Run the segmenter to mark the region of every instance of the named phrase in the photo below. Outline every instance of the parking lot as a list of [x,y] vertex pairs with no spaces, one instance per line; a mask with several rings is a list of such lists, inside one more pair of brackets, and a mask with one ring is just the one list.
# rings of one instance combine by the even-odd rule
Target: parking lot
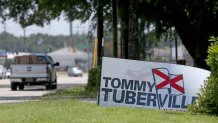
[[83,74],[83,76],[81,77],[68,77],[67,74],[63,73],[58,73],[58,77],[57,82],[58,83],[57,88],[56,90],[45,90],[45,86],[25,86],[24,90],[20,91],[11,91],[10,84],[10,79],[6,79],[0,80],[0,103],[5,103],[18,102],[30,100],[36,100],[40,99],[40,97],[44,94],[48,93],[49,92],[55,92],[53,91],[64,89],[75,86],[85,86],[87,83],[87,78],[88,80],[87,74]]

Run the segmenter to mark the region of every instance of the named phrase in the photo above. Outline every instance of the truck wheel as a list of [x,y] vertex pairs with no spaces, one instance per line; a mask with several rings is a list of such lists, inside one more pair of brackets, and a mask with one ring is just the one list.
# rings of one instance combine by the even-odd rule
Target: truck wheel
[[50,85],[46,85],[46,90],[51,90],[51,85],[49,84]]
[[52,88],[52,84],[51,80],[48,84],[47,86],[46,84],[46,90],[51,90]]
[[45,85],[46,89],[47,90],[51,90],[52,88],[52,81],[51,77],[52,78],[50,74],[50,79],[49,80],[48,85]]
[[24,84],[19,84],[18,88],[19,86],[19,90],[24,90]]
[[13,82],[11,84],[11,90],[13,91],[17,90],[17,83]]
[[52,85],[52,89],[56,89],[57,87],[57,78],[56,76],[55,80]]
[[53,84],[55,85],[52,85],[52,89],[56,89],[57,88],[57,84]]

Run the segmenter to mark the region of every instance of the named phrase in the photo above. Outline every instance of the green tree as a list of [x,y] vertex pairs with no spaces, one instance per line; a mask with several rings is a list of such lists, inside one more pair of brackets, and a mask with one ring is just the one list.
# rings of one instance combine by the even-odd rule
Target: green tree
[[[58,35],[54,36],[46,34],[42,34],[38,33],[39,34],[31,34],[31,35],[26,37],[26,45],[28,49],[29,52],[49,52],[50,49],[49,48],[53,51],[64,47],[65,42],[69,41],[70,36]],[[6,46],[9,52],[10,51],[22,51],[24,50],[24,46],[23,37],[18,37],[13,35],[6,32],[7,41],[5,44],[5,33],[3,32],[1,33],[0,34],[0,49],[5,49]],[[74,44],[76,44],[73,46],[79,50],[84,50],[86,47],[86,40],[83,39],[87,36],[83,34],[82,35],[76,34],[73,35],[73,40],[75,40]]]
[[[117,0],[117,2],[121,28],[121,39],[123,58],[134,57],[133,59],[137,59],[137,55],[133,56],[132,54],[138,54],[138,17],[144,17],[146,21],[152,24],[155,28],[157,34],[162,34],[166,32],[173,27],[175,27],[176,33],[177,31],[182,41],[186,48],[194,59],[194,63],[196,67],[204,68],[209,69],[205,62],[207,54],[206,50],[209,45],[207,41],[210,35],[218,35],[217,27],[218,27],[217,13],[218,9],[218,2],[214,0],[196,0],[192,1],[186,0],[181,1],[179,0],[167,0],[163,1],[159,0],[132,0],[128,1],[124,0]],[[51,19],[58,18],[62,14],[69,20],[80,19],[84,21],[88,19],[92,13],[95,13],[94,19],[96,16],[98,19],[98,36],[99,44],[101,44],[101,40],[103,36],[103,26],[107,16],[105,13],[110,12],[111,6],[111,1],[105,0],[95,0],[91,1],[87,0],[67,0],[63,1],[57,0],[12,0],[10,1],[2,0],[0,6],[0,14],[3,19],[14,18],[15,21],[18,21],[25,27],[32,24],[42,25],[47,22],[48,24]],[[101,45],[99,45],[98,53],[100,58]]]
[[210,67],[211,69],[211,73],[207,80],[205,80],[204,85],[201,87],[200,92],[198,95],[198,101],[194,104],[190,105],[188,109],[193,112],[198,113],[205,113],[214,115],[218,115],[218,96],[217,98],[218,92],[218,37],[211,37],[210,41],[214,41],[211,44],[211,45],[208,50],[208,54],[207,63]]
[[34,24],[39,25],[37,26],[42,26],[46,23],[49,23],[51,19],[59,18],[62,14],[68,21],[72,21],[76,19],[81,19],[79,20],[86,21],[91,16],[92,10],[91,6],[89,1],[85,0],[78,0],[80,1],[72,0],[65,0],[64,2],[59,0],[51,0],[53,1],[47,0],[19,0],[13,1],[4,1],[4,4],[1,5],[7,6],[4,8],[9,11],[5,15],[4,13],[4,17],[11,18],[18,22],[24,27]]
[[104,21],[104,16],[106,12],[104,11],[105,7],[107,10],[107,5],[109,5],[111,3],[106,0],[95,0],[91,1],[87,0],[67,0],[63,2],[64,1],[53,0],[55,1],[45,0],[41,0],[40,3],[46,9],[48,13],[51,13],[51,18],[60,16],[60,15],[62,12],[67,19],[67,20],[72,21],[76,19],[79,19],[83,21],[83,22],[89,19],[90,18],[92,13],[94,13],[94,17],[93,18],[97,17],[97,30],[98,48],[98,66],[100,63],[100,59],[102,55],[101,52],[102,51],[101,47],[103,35]]
[[157,34],[161,34],[166,32],[174,26],[186,48],[194,59],[194,66],[202,68],[209,69],[209,68],[206,64],[205,60],[207,57],[207,49],[210,43],[207,41],[211,35],[218,35],[217,26],[218,28],[218,20],[217,16],[218,6],[218,2],[213,0],[196,0],[192,1],[186,0],[181,1],[179,0],[164,0],[166,1],[158,0],[144,0],[142,5],[140,3],[140,10],[148,21],[152,22],[154,24]]

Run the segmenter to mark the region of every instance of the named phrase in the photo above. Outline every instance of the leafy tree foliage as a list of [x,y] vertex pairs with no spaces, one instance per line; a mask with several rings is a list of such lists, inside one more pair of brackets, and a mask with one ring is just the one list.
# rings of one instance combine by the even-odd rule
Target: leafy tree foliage
[[62,13],[65,16],[68,21],[72,21],[76,19],[81,19],[79,20],[85,21],[89,19],[93,11],[91,4],[92,6],[91,1],[87,0],[67,0],[63,1],[59,0],[40,0],[40,5],[44,8],[45,8],[48,13],[50,13],[50,16],[55,17],[55,18],[60,16]]
[[6,19],[11,18],[15,21],[20,23],[22,27],[26,27],[30,25],[35,24],[43,27],[44,23],[49,23],[49,21],[51,18],[50,14],[39,4],[39,0],[5,0],[6,10],[6,14],[4,15],[8,18]]
[[189,110],[196,113],[205,113],[214,115],[218,115],[218,96],[217,98],[218,92],[218,37],[213,37],[209,40],[216,42],[211,43],[211,45],[208,50],[209,56],[208,54],[207,64],[210,66],[211,70],[211,74],[209,78],[205,81],[203,86],[201,88],[199,95],[198,101],[194,104],[190,106],[189,105]]
[[[154,25],[157,34],[167,33],[170,28],[174,27],[176,31],[179,35],[182,41],[186,48],[194,59],[195,66],[208,69],[208,67],[205,62],[207,54],[207,48],[209,45],[208,41],[209,36],[214,35],[218,35],[217,27],[218,27],[217,13],[218,9],[218,2],[214,0],[167,0],[132,0],[128,1],[124,0],[117,0],[117,4],[119,9],[118,15],[120,19],[121,31],[121,40],[123,56],[124,58],[128,58],[128,55],[134,54],[134,53],[138,54],[138,36],[138,21],[143,18],[148,22],[146,23]],[[45,22],[49,23],[51,19],[57,18],[61,15],[65,16],[67,20],[71,21],[75,19],[80,19],[84,21],[90,18],[90,17],[94,12],[94,20],[96,16],[98,19],[98,34],[99,44],[101,44],[101,40],[103,36],[103,32],[104,22],[111,22],[111,1],[105,0],[67,0],[63,1],[57,0],[1,0],[0,9],[0,15],[4,20],[9,18],[13,18],[14,20],[19,22],[24,27],[33,24],[40,25],[42,26]],[[99,45],[99,54],[101,50]]]
[[207,41],[211,35],[218,35],[217,26],[218,28],[218,20],[217,16],[218,6],[218,2],[213,0],[191,0],[193,1],[185,0],[163,0],[165,1],[159,0],[142,0],[143,4],[140,4],[140,10],[147,20],[154,24],[157,34],[161,34],[166,32],[174,26],[186,48],[194,59],[195,66],[208,69],[205,60],[207,57],[207,47],[209,46],[209,42]]
[[[67,46],[72,46],[71,43],[72,42],[69,42],[70,38],[71,37],[62,35],[52,36],[47,34],[43,34],[37,33],[39,34],[33,34],[27,37],[26,38],[26,42],[24,42],[23,37],[17,37],[13,35],[6,32],[6,36],[7,40],[5,43],[5,34],[4,32],[0,34],[0,49],[5,49],[5,47],[7,51],[25,51],[25,47],[23,46],[27,46],[29,52],[45,52],[43,53],[49,52],[50,48],[53,51],[64,47],[64,43],[65,45],[67,41],[69,45]],[[75,34],[74,36],[73,34],[74,47],[79,48],[77,49],[81,48],[76,46],[82,45],[83,46],[81,50],[85,50],[83,49],[89,47],[86,45],[87,43],[86,35],[84,34]]]

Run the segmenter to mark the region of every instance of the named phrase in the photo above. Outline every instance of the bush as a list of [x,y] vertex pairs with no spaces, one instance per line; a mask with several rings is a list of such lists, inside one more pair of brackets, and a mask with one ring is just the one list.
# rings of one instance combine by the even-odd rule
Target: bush
[[92,68],[88,73],[88,83],[86,89],[87,91],[96,92],[97,93],[100,86],[100,68],[98,67],[96,68]]
[[217,38],[213,37],[211,37],[210,41],[214,41],[211,45],[208,50],[208,54],[207,63],[210,67],[211,69],[211,73],[209,78],[208,76],[208,80],[205,80],[204,85],[201,87],[200,92],[198,95],[198,99],[196,103],[189,106],[188,110],[192,112],[199,113],[203,113],[215,115],[218,115],[218,36]]

